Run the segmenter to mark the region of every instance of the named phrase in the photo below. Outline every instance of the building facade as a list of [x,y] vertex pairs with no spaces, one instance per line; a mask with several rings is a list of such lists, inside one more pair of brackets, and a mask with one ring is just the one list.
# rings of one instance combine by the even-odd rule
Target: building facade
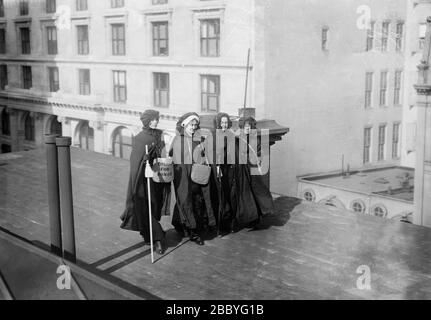
[[366,168],[378,165],[395,165],[400,163],[402,155],[401,138],[405,90],[411,90],[404,85],[404,69],[406,54],[405,40],[407,15],[407,2],[403,0],[371,1],[331,1],[330,5],[323,1],[288,1],[276,0],[269,3],[266,20],[271,21],[271,25],[267,26],[266,43],[267,62],[266,75],[266,116],[289,121],[290,132],[288,141],[272,149],[273,158],[282,159],[272,165],[272,176],[273,190],[282,194],[297,194],[297,176],[321,173],[337,170],[341,172],[343,163],[351,168]]
[[160,127],[172,135],[177,117],[186,112],[212,113],[220,110],[235,116],[244,103],[247,51],[251,49],[248,89],[246,105],[255,108],[257,119],[274,119],[282,125],[290,127],[289,139],[271,149],[271,190],[282,195],[298,195],[298,176],[347,169],[364,169],[387,165],[414,166],[416,150],[415,70],[420,57],[425,19],[431,9],[431,0],[336,0],[329,3],[313,0],[175,0],[45,0],[41,1],[1,0],[0,5],[0,98],[1,119],[0,142],[3,152],[24,150],[42,145],[44,133],[58,132],[71,137],[75,146],[124,158],[128,158],[132,138],[140,129],[139,114],[150,107],[161,112]]
[[[1,143],[3,152],[24,150],[42,145],[44,133],[59,132],[72,138],[73,146],[126,158],[130,152],[131,138],[141,130],[139,114],[149,108],[161,111],[160,127],[173,135],[177,117],[183,113],[193,111],[201,113],[221,111],[236,115],[244,100],[247,54],[249,48],[255,53],[254,0],[227,1],[173,0],[110,0],[90,1],[86,0],[28,1],[2,0],[0,14],[0,66],[1,77],[0,106],[2,114]],[[256,105],[262,103],[256,95],[263,83],[252,68],[248,90],[247,102]],[[252,67],[256,55],[251,56]]]

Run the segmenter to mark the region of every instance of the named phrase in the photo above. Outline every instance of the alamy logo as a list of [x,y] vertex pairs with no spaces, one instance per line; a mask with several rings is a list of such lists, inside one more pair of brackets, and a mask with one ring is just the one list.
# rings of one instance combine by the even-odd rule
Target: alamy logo
[[362,5],[357,8],[356,13],[360,15],[357,20],[357,22],[356,24],[358,29],[362,30],[366,30],[370,28],[371,16],[371,8],[367,5]]
[[369,266],[365,265],[362,265],[357,268],[356,273],[362,275],[356,280],[356,285],[359,290],[371,290],[371,271]]
[[65,265],[60,265],[57,269],[56,273],[61,275],[57,278],[57,288],[60,290],[70,290],[71,288],[71,276],[70,267],[69,267]]

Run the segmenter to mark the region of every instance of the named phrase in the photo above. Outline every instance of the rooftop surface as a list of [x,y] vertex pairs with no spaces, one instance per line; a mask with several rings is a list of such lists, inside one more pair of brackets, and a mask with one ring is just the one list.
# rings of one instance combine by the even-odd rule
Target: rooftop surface
[[[151,265],[150,250],[136,233],[121,230],[119,217],[124,207],[129,167],[128,161],[72,148],[72,160],[76,240],[78,264],[124,288],[144,297],[149,295],[164,299],[391,299],[431,299],[431,229],[365,215],[357,215],[353,213],[292,198],[276,198],[276,215],[265,218],[259,230],[251,231],[245,229],[221,238],[208,239],[205,246],[201,247],[180,238],[171,228],[169,215],[163,218],[163,226],[167,230],[168,250],[166,255]],[[49,234],[45,154],[44,149],[0,156],[0,227],[45,248],[49,246]],[[357,281],[360,276],[357,272],[361,266],[369,266],[371,273],[371,290],[358,290]]]
[[301,180],[309,182],[322,184],[336,188],[339,188],[369,194],[376,194],[392,198],[413,202],[414,190],[413,192],[414,180],[414,170],[412,169],[400,167],[390,167],[386,168],[382,168],[359,171],[354,171],[347,177],[340,174],[317,175],[313,176],[301,177]]

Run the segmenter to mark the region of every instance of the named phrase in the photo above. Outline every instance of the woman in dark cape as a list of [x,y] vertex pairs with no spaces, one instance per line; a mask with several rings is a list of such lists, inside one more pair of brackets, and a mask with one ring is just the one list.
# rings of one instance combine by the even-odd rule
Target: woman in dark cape
[[[164,143],[162,140],[162,131],[156,128],[159,118],[159,112],[148,109],[141,118],[143,125],[143,130],[133,140],[132,152],[130,159],[130,174],[127,193],[126,208],[121,217],[122,222],[121,228],[128,230],[140,232],[146,243],[150,243],[149,215],[148,204],[147,178],[145,178],[145,172],[147,159],[152,166],[154,159],[161,157],[161,152],[164,147]],[[165,233],[159,222],[162,215],[169,209],[170,183],[155,183],[151,178],[150,181],[152,218],[153,239],[158,253],[163,255],[164,249],[162,243],[164,239]],[[146,154],[146,146],[148,146],[149,155]]]
[[176,230],[185,235],[189,235],[191,240],[200,245],[204,245],[204,234],[206,227],[215,227],[216,223],[214,204],[217,202],[217,193],[214,187],[214,176],[212,172],[209,181],[207,185],[201,185],[196,183],[191,179],[192,167],[192,163],[198,160],[195,155],[200,155],[201,157],[205,155],[205,145],[199,135],[199,116],[195,113],[187,113],[180,118],[177,124],[177,134],[172,143],[170,154],[173,158],[174,168],[174,185],[176,200],[172,222]]
[[[234,179],[235,191],[237,203],[236,212],[237,224],[247,224],[252,227],[256,226],[259,222],[262,216],[273,213],[274,211],[274,206],[271,193],[265,183],[262,175],[258,174],[253,174],[252,171],[257,171],[259,164],[261,153],[261,139],[257,135],[257,146],[251,143],[250,130],[256,130],[256,123],[255,119],[251,117],[239,119],[239,127],[242,131],[236,138],[236,161]],[[239,147],[242,143],[242,148]]]
[[235,173],[235,153],[229,152],[229,143],[235,142],[235,133],[231,130],[232,126],[232,122],[229,115],[226,113],[218,113],[215,119],[216,123],[215,126],[217,130],[216,135],[216,161],[218,169],[217,172],[217,184],[219,195],[219,227],[222,232],[233,232],[237,208]]

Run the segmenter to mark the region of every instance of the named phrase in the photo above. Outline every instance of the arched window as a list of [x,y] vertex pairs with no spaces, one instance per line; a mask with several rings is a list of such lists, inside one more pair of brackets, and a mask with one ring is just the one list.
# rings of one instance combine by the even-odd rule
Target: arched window
[[50,134],[54,135],[57,134],[61,136],[62,134],[62,125],[58,120],[56,116],[54,119],[52,119],[50,127]]
[[361,200],[354,200],[353,202],[352,200],[351,208],[354,212],[363,214],[365,211],[366,207],[363,201]]
[[127,128],[121,127],[117,129],[116,129],[113,136],[113,156],[125,159],[130,159],[132,148],[133,134]]
[[88,121],[83,121],[79,129],[79,146],[80,148],[85,150],[94,151],[94,131],[93,129],[89,127],[89,125]]
[[25,140],[30,141],[35,141],[35,123],[34,118],[29,114],[31,113],[26,113],[24,117],[24,130]]
[[372,208],[372,212],[374,215],[378,217],[385,218],[387,217],[387,210],[385,206],[380,204],[381,205],[376,205]]
[[305,200],[310,202],[314,202],[316,197],[314,191],[310,189],[307,189],[303,191],[303,199],[305,199]]
[[2,112],[1,116],[2,126],[2,134],[5,135],[9,136],[10,134],[10,118],[8,110],[5,108]]

